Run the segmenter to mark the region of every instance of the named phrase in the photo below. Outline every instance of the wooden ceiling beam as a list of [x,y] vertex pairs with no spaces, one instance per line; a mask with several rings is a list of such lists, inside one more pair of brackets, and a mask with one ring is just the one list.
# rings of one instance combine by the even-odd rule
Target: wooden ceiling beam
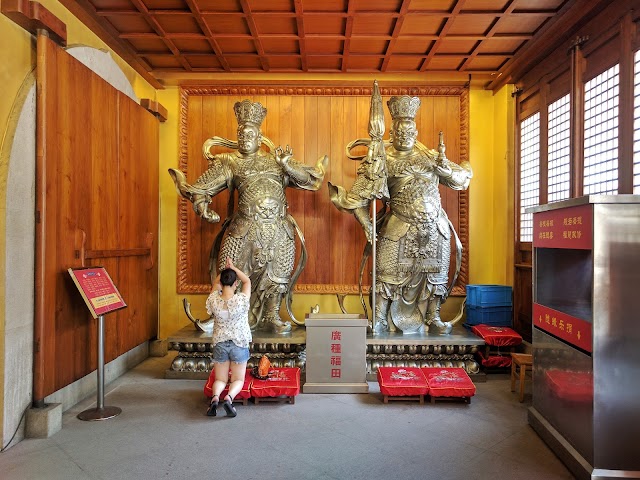
[[304,12],[302,0],[294,0],[294,6],[296,17],[297,31],[299,50],[301,58],[301,69],[306,72],[308,70],[308,66],[306,52],[306,32],[305,32],[303,16]]
[[253,38],[254,44],[259,55],[259,59],[263,70],[266,72],[270,71],[269,64],[268,60],[264,56],[264,50],[261,42],[259,36],[258,30],[253,17],[252,13],[251,8],[247,0],[239,0],[243,12],[246,16],[246,21],[250,31]]
[[419,68],[419,72],[424,72],[432,59],[433,59],[442,40],[447,34],[448,30],[450,29],[462,8],[466,0],[456,0],[452,9],[451,14],[438,34],[438,38],[431,47],[426,57]]
[[231,71],[230,67],[213,33],[204,19],[197,4],[194,0],[185,0],[186,3],[196,20],[200,28],[203,32],[207,40],[214,52],[218,60],[226,72],[227,71]]
[[[505,6],[503,10],[503,14],[495,20],[493,24],[490,28],[486,33],[485,40],[491,38],[492,38],[496,31],[502,19],[503,19],[511,14],[515,8],[516,4],[516,0],[509,0]],[[461,65],[458,70],[461,71],[465,71],[469,65],[478,54],[479,49],[484,41],[484,39],[475,45],[470,54]]]
[[172,52],[176,58],[182,65],[185,70],[189,71],[192,68],[185,58],[181,54],[179,50],[171,40],[166,37],[166,33],[163,28],[153,16],[149,14],[146,5],[140,0],[130,0],[137,9],[142,13],[145,20],[150,26],[161,38],[165,44]]
[[[511,60],[501,67],[499,73],[485,88],[496,91],[508,83],[512,83],[517,80],[521,73],[542,60],[546,56],[559,44],[569,39],[573,33],[581,24],[589,19],[596,12],[600,11],[609,4],[609,0],[569,0],[560,10],[535,33],[535,37],[520,48],[515,56]],[[581,19],[577,24],[576,19]]]
[[351,40],[353,32],[353,24],[354,0],[348,0],[347,13],[347,18],[345,27],[344,38],[343,51],[345,55],[343,56],[341,66],[341,71],[346,73],[348,66],[348,62],[351,46]]
[[[434,16],[446,18],[451,17],[451,13],[439,11],[423,11],[407,9],[404,13],[383,11],[357,11],[353,10],[345,12],[325,11],[305,11],[304,16],[310,18],[318,17],[347,18],[351,16],[395,18],[408,15],[415,17],[423,16],[428,17]],[[143,15],[139,10],[116,8],[96,9],[96,15],[101,17],[119,15]],[[515,10],[508,14],[513,17],[552,17],[557,13],[553,10],[521,11]],[[252,11],[251,15],[254,19],[264,17],[295,18],[299,15],[295,12],[272,11],[268,12],[256,12]],[[189,16],[193,13],[189,10],[147,9],[149,15],[160,16]],[[479,10],[477,11],[463,11],[458,15],[462,17],[471,16],[488,16],[505,17],[504,11],[496,10]],[[199,10],[200,14],[221,17],[229,17],[246,18],[247,14],[243,12],[235,12],[208,10]]]
[[383,62],[380,69],[383,73],[386,71],[394,48],[403,24],[411,0],[402,0],[402,2],[399,11],[399,15],[395,23],[394,28],[392,32],[391,37],[387,45]]
[[128,10],[120,9],[107,9],[103,10],[97,10],[95,14],[99,17],[122,16],[142,16],[141,12],[137,10],[133,10],[127,9]]
[[162,84],[153,76],[151,66],[143,59],[138,56],[129,43],[118,39],[119,32],[108,22],[101,22],[97,20],[96,11],[92,4],[86,0],[60,0],[61,4],[103,41],[118,55],[126,62],[152,86],[158,89],[164,88]]
[[51,40],[64,47],[67,43],[67,35],[66,24],[38,2],[27,0],[3,0],[0,6],[0,11],[12,21],[33,35],[37,37],[40,30],[46,31]]

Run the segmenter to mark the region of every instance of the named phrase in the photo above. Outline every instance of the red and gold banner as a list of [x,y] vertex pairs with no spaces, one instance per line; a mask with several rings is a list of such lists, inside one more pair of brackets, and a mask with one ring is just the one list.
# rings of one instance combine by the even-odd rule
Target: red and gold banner
[[539,304],[533,303],[533,317],[535,326],[585,351],[592,352],[592,324],[589,322]]
[[556,248],[588,250],[592,248],[593,237],[592,218],[592,205],[581,205],[574,207],[538,212],[534,215],[533,246],[539,248]]

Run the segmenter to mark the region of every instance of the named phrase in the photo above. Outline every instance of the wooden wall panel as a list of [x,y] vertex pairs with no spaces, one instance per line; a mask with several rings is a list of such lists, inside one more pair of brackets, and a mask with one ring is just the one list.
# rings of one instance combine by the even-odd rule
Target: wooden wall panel
[[[186,87],[181,89],[180,150],[180,168],[192,184],[207,168],[200,149],[205,140],[215,135],[235,140],[237,124],[233,110],[234,102],[246,99],[263,103],[268,112],[261,131],[277,145],[291,145],[296,160],[312,166],[321,155],[328,154],[330,161],[324,183],[318,193],[287,189],[290,212],[304,233],[309,255],[307,266],[296,286],[296,291],[314,293],[357,293],[359,269],[365,238],[361,228],[353,216],[339,212],[329,201],[327,181],[350,188],[355,178],[359,162],[350,160],[345,155],[346,144],[357,138],[367,138],[371,88],[346,88],[338,87],[302,88],[291,86],[268,88],[233,86],[215,87]],[[389,88],[382,87],[383,102],[393,95],[409,94],[421,96],[422,106],[416,119],[420,141],[432,149],[437,147],[439,129],[444,131],[448,158],[457,162],[468,159],[468,91],[462,88],[431,87]],[[178,226],[178,293],[207,293],[210,289],[208,266],[209,251],[221,224],[210,225],[196,216],[189,202],[180,198]],[[443,203],[465,246],[464,264],[457,293],[462,293],[467,278],[468,224],[468,194],[441,188]],[[224,192],[213,199],[212,207],[223,219],[227,217],[228,194]],[[386,136],[392,123],[385,104]],[[370,266],[364,278],[366,286],[370,284]],[[213,151],[217,154],[228,150],[217,146]]]
[[129,307],[117,312],[118,334],[118,354],[129,350],[157,333],[158,311],[157,300],[158,282],[157,265],[159,149],[158,120],[122,93],[118,92],[119,117],[118,130],[119,163],[118,178],[118,204],[119,236],[118,245],[122,248],[150,248],[153,256],[139,255],[118,258],[118,277],[121,284],[119,288]]
[[157,334],[158,149],[158,121],[151,114],[114,88],[45,37],[38,37],[38,153],[36,175],[36,316],[34,373],[34,400],[37,401],[88,374],[97,367],[97,322],[92,319],[67,270],[84,266],[105,266],[129,307],[105,318],[105,361],[109,361]]

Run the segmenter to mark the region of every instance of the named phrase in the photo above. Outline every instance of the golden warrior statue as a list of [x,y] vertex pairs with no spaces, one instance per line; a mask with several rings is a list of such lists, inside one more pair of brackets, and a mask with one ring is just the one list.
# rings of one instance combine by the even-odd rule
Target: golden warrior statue
[[[262,134],[260,127],[268,111],[261,104],[244,100],[233,105],[238,124],[237,143],[220,137],[211,137],[203,144],[203,155],[208,161],[208,168],[193,185],[187,184],[184,174],[174,169],[169,170],[180,194],[192,202],[195,213],[211,223],[219,222],[220,216],[209,208],[212,198],[227,187],[231,192],[231,204],[234,190],[238,191],[238,208],[225,221],[212,250],[211,275],[215,278],[215,261],[221,270],[229,257],[239,269],[248,273],[252,286],[249,320],[252,329],[270,330],[276,333],[288,333],[291,329],[291,322],[281,320],[279,313],[282,300],[285,295],[287,309],[293,321],[299,324],[291,312],[291,295],[294,285],[306,262],[306,249],[303,236],[294,219],[289,215],[285,189],[289,186],[300,189],[315,191],[321,186],[328,162],[328,156],[319,159],[315,167],[305,166],[294,160],[291,148],[274,148],[274,144]],[[295,260],[295,236],[297,232],[303,251],[295,271],[292,276]],[[210,147],[220,145],[238,150],[232,153],[211,154]],[[262,142],[269,147],[269,152],[260,149]]]
[[[351,190],[329,184],[331,200],[338,209],[354,214],[363,227],[369,243],[374,243],[375,269],[375,316],[372,327],[374,333],[401,331],[405,333],[420,332],[427,324],[429,333],[446,334],[451,333],[452,325],[440,319],[440,306],[446,299],[456,279],[448,286],[451,233],[456,237],[458,265],[461,257],[461,245],[442,206],[438,187],[439,183],[456,190],[467,189],[473,172],[467,161],[459,165],[447,160],[441,132],[438,151],[429,149],[417,141],[418,133],[414,119],[420,106],[419,97],[394,96],[387,102],[392,119],[389,143],[382,142],[384,120],[377,81],[374,85],[369,132],[372,139],[357,139],[347,146],[348,158],[363,159],[349,154],[352,148],[359,145],[369,145],[369,150],[361,165]],[[368,212],[375,197],[383,201],[385,211],[379,220],[372,222]],[[374,224],[379,231],[374,235]]]

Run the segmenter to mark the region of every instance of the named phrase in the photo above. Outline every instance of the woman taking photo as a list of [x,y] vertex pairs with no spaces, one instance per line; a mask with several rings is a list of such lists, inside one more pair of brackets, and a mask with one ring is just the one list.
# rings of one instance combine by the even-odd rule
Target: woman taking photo
[[[214,319],[213,336],[214,349],[213,356],[215,379],[212,388],[213,395],[207,415],[216,417],[219,397],[226,385],[230,370],[231,374],[228,394],[223,399],[223,405],[227,416],[234,417],[238,414],[233,404],[233,400],[243,387],[247,362],[250,356],[249,347],[252,337],[248,319],[251,289],[251,282],[248,276],[233,265],[231,259],[227,259],[226,268],[221,271],[214,281],[213,289],[206,302],[207,313]],[[241,291],[236,293],[238,280],[242,285]]]

